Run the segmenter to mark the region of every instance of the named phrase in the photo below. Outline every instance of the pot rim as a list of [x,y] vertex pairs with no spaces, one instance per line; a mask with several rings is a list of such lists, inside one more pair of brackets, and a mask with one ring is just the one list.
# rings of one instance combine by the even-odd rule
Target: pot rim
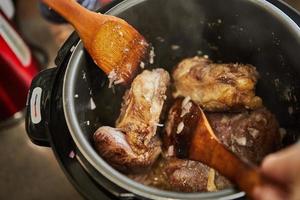
[[[95,169],[105,177],[117,185],[131,192],[140,196],[152,199],[160,199],[164,200],[171,199],[221,199],[226,200],[239,198],[244,196],[245,192],[239,192],[234,189],[227,189],[216,192],[204,192],[192,193],[174,192],[162,190],[144,185],[133,180],[124,175],[109,165],[105,160],[101,158],[91,144],[87,141],[82,132],[75,112],[74,97],[75,92],[73,83],[75,82],[76,67],[84,54],[83,45],[81,41],[79,41],[74,50],[68,63],[64,78],[63,87],[63,108],[68,128],[76,145],[82,154]],[[282,11],[270,3],[264,0],[242,0],[251,2],[255,5],[263,8],[285,24],[287,28],[296,35],[298,40],[300,41],[300,29],[295,22],[291,19]],[[109,10],[106,14],[116,15],[131,7],[148,0],[125,0]]]

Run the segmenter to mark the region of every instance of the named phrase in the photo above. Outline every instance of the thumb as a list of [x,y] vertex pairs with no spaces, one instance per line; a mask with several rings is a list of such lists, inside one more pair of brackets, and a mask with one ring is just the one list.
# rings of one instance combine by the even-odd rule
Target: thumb
[[297,144],[274,154],[272,154],[266,157],[262,164],[262,173],[269,177],[274,179],[282,183],[291,183],[295,178],[295,176],[299,176],[298,174],[300,167],[300,144]]

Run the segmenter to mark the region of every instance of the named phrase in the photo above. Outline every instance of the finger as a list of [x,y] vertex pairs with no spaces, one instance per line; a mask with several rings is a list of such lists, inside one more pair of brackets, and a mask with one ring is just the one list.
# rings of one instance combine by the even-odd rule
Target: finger
[[300,175],[297,180],[293,186],[292,185],[291,200],[300,200],[300,189],[299,191],[300,185]]
[[274,187],[270,186],[263,186],[259,187],[255,187],[253,195],[255,200],[286,200],[287,198],[287,194],[284,192]]
[[300,158],[299,154],[300,150],[300,145],[295,145],[293,146],[288,148],[284,150],[274,154],[267,156],[263,162],[262,167],[262,172],[266,175],[278,181],[283,183],[287,183],[291,182],[294,178],[294,177],[298,175],[298,170],[300,167]]

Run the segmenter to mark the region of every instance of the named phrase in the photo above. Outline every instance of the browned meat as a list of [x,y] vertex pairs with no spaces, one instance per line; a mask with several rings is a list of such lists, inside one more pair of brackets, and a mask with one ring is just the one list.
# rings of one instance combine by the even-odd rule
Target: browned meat
[[167,88],[169,84],[170,78],[168,72],[162,69],[156,69],[151,72],[146,70],[141,75],[136,78],[132,84],[131,88],[124,97],[124,100],[120,116],[116,123],[116,127],[123,131],[126,135],[129,143],[136,153],[144,153],[146,148],[155,134],[158,126],[161,112],[165,101],[167,97],[166,94]]
[[214,170],[201,163],[193,161],[185,160],[181,160],[174,157],[166,157],[168,158],[163,158],[154,166],[153,166],[151,170],[144,172],[140,174],[131,174],[128,176],[132,179],[145,185],[156,187],[161,189],[168,190],[184,192],[189,192],[212,191],[221,190],[230,186],[230,182]]
[[215,170],[199,162],[186,160],[182,160],[174,158],[169,158],[167,161],[164,169],[167,176],[170,184],[173,190],[177,191],[186,192],[194,192],[209,191],[211,192],[223,189],[230,186],[230,182],[226,179],[218,174]]
[[[279,133],[279,127],[275,118],[265,107],[251,112],[233,113],[207,113],[208,119],[216,135],[225,146],[226,146],[240,157],[249,161],[257,164],[268,154],[275,151],[279,147],[281,140]],[[223,177],[216,173],[206,166],[198,162],[194,162],[185,160],[180,160],[172,158],[174,155],[174,147],[172,144],[171,130],[178,130],[179,133],[181,128],[179,123],[178,127],[173,127],[174,122],[179,116],[171,109],[169,113],[168,119],[165,130],[164,141],[166,155],[170,158],[170,162],[166,166],[165,170],[172,189],[185,192],[208,191],[219,190],[229,186],[229,182]],[[182,103],[182,111],[181,115],[185,115],[190,109],[188,98],[186,98]]]
[[245,112],[237,114],[221,113],[211,113],[207,114],[208,119],[216,135],[221,141],[224,144],[233,152],[237,154],[239,157],[247,159],[255,164],[259,164],[266,155],[275,151],[280,147],[281,141],[278,122],[273,114],[269,112],[266,108],[262,108],[251,112]]
[[[179,134],[185,124],[181,124],[177,127],[173,126],[177,116],[170,109],[163,136],[164,153],[162,157],[156,162],[161,152],[161,142],[159,137],[156,133],[160,121],[160,117],[166,98],[166,93],[170,80],[169,73],[160,68],[152,71],[146,70],[133,81],[131,89],[125,93],[120,116],[116,122],[116,128],[108,127],[100,127],[94,135],[95,146],[101,156],[117,169],[128,174],[130,178],[143,184],[167,190],[186,192],[217,191],[228,187],[232,184],[216,171],[199,162],[178,159],[174,157],[174,148],[170,134],[171,130],[177,130]],[[281,141],[278,124],[275,118],[267,109],[263,107],[261,98],[255,96],[255,87],[258,77],[258,73],[252,65],[228,64],[215,64],[207,58],[197,57],[183,60],[176,68],[173,74],[175,90],[174,97],[183,96],[181,118],[191,110],[191,100],[193,100],[206,110],[207,117],[216,135],[225,146],[242,158],[259,165],[264,156],[276,150],[279,146]],[[238,111],[242,113],[225,113],[225,111]]]
[[147,185],[154,186],[164,189],[169,190],[187,192],[203,191],[207,191],[208,174],[210,169],[206,166],[198,162],[193,161],[181,160],[174,158],[169,158],[160,160],[159,166],[157,166],[151,171],[143,175],[135,176],[137,175],[131,175],[130,177],[137,181]]
[[161,143],[158,137],[154,137],[148,145],[147,148],[147,153],[139,154],[134,151],[129,144],[125,134],[116,128],[108,127],[101,127],[95,132],[94,137],[95,145],[98,152],[102,157],[114,167],[119,170],[125,172],[136,172],[148,167],[152,165],[157,158],[161,152]]
[[125,95],[120,116],[116,123],[116,128],[106,127],[99,128],[94,135],[95,146],[101,156],[116,168],[124,172],[135,171],[148,167],[157,159],[161,151],[161,142],[156,134],[157,128],[159,125],[160,116],[166,97],[166,93],[170,78],[168,72],[162,69],[156,69],[152,71],[145,70],[143,73],[136,77],[132,84],[131,88]]
[[206,166],[198,162],[185,160],[181,160],[174,158],[170,158],[169,160],[168,158],[168,163],[165,168],[167,176],[168,176],[170,184],[174,190],[179,191],[187,192],[202,191],[207,191],[208,176],[209,168]]
[[254,66],[250,65],[234,64],[218,64],[212,63],[212,61],[208,59],[200,57],[195,57],[186,59],[179,63],[173,73],[176,92],[175,90],[174,97],[180,96],[189,97],[207,111],[225,111],[240,110],[245,108],[250,109],[255,109],[263,106],[261,98],[255,96],[255,87],[259,75]]

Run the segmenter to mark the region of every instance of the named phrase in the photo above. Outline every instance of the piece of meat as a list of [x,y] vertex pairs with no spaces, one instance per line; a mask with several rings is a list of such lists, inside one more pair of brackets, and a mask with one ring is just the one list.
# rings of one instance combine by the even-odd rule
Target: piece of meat
[[166,161],[166,165],[164,166],[164,170],[167,176],[169,184],[171,185],[172,190],[183,192],[207,192],[207,191],[211,192],[224,189],[230,186],[230,182],[213,169],[199,162],[179,159],[173,157],[169,157]]
[[255,96],[255,87],[259,75],[255,67],[251,65],[233,64],[214,64],[211,60],[201,57],[190,58],[185,59],[177,65],[173,73],[175,87],[175,91],[173,95],[175,98],[180,96],[187,97],[189,96],[192,100],[199,104],[205,111],[233,111],[245,109],[256,109],[262,107],[262,101],[260,97]]
[[169,158],[167,161],[168,164],[165,166],[165,170],[169,180],[169,182],[172,187],[175,191],[189,192],[202,191],[207,191],[207,187],[208,177],[209,168],[206,166],[198,162],[186,160],[182,160],[174,158]]
[[[258,165],[266,155],[277,150],[281,142],[279,131],[279,126],[274,115],[269,112],[265,107],[251,112],[246,111],[239,113],[205,113],[210,123],[215,134],[224,145],[241,158],[245,159]],[[182,101],[182,112],[178,113],[174,111],[175,107],[171,107],[166,125],[164,135],[164,139],[165,155],[170,159],[170,163],[166,167],[167,176],[172,188],[176,189],[178,191],[190,192],[205,191],[210,191],[223,189],[229,186],[229,181],[219,174],[212,171],[205,165],[198,162],[175,159],[174,157],[174,139],[171,133],[175,130],[180,133],[181,127],[174,127],[175,121],[190,111],[189,98]],[[189,126],[187,124],[183,126]]]
[[170,79],[168,72],[162,69],[156,69],[151,71],[146,70],[135,78],[129,91],[124,95],[124,99],[120,116],[116,123],[116,128],[106,127],[102,127],[97,130],[94,135],[95,146],[99,154],[114,167],[124,172],[132,172],[141,170],[150,166],[155,162],[161,151],[161,143],[159,138],[156,134],[159,125],[160,117],[166,98],[166,94]]
[[159,160],[151,169],[142,173],[136,174],[132,174],[128,175],[128,177],[138,182],[148,186],[156,187],[160,189],[167,190],[186,192],[206,191],[207,186],[208,174],[210,168],[198,162],[185,160],[181,160],[174,157],[164,157]]
[[248,160],[258,165],[266,155],[278,150],[281,144],[281,139],[279,131],[279,125],[274,115],[269,111],[265,108],[262,108],[251,112],[245,112],[236,114],[224,113],[207,113],[207,117],[216,135],[224,145],[226,145],[231,151],[235,153],[240,157]]
[[132,84],[131,88],[124,97],[124,101],[119,118],[116,123],[116,127],[126,133],[127,139],[130,145],[134,150],[136,152],[140,153],[144,153],[145,149],[155,134],[158,126],[161,113],[164,103],[167,98],[166,94],[170,79],[168,72],[162,69],[156,69],[152,71],[145,70],[141,75],[137,77]]
[[116,128],[104,126],[99,128],[94,135],[95,146],[99,154],[109,163],[115,168],[125,173],[130,172],[138,172],[152,165],[160,154],[161,152],[161,143],[158,137],[155,136],[148,145],[145,153],[141,154],[134,152],[128,142],[125,134]]
[[199,162],[194,161],[184,160],[178,159],[174,157],[163,157],[149,170],[139,174],[132,174],[128,175],[128,177],[140,183],[145,185],[154,187],[165,190],[183,192],[204,192],[209,191],[211,192],[224,189],[231,186],[230,182],[216,171]]

